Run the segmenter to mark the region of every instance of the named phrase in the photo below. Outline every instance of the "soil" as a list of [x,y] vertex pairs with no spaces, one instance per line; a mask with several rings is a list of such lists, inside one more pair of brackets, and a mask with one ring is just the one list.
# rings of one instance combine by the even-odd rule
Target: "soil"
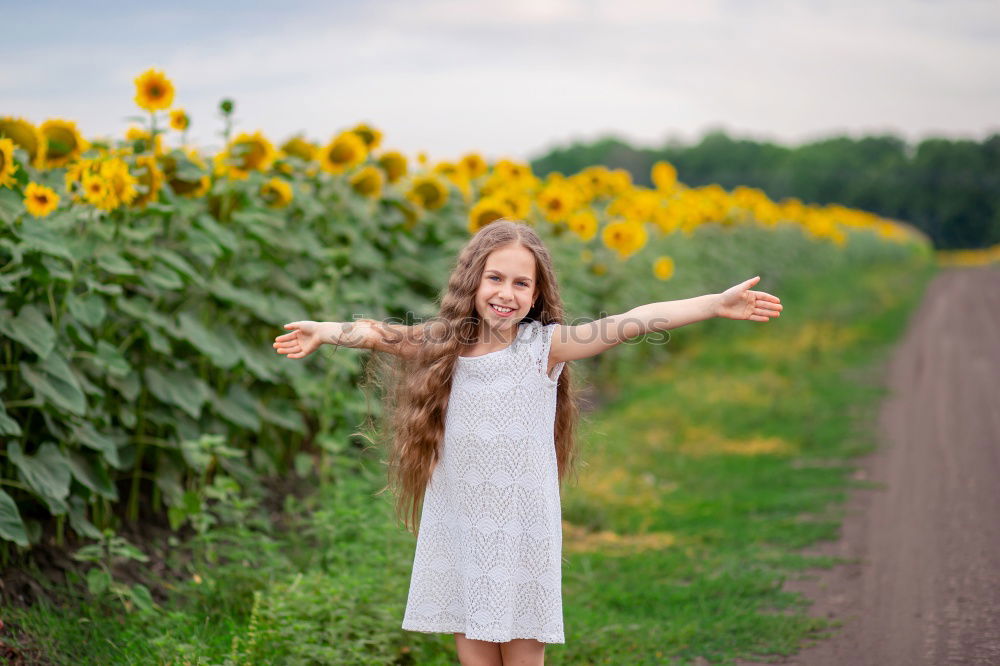
[[[856,477],[878,483],[880,488],[853,490],[845,507],[846,514],[839,539],[807,549],[808,554],[832,555],[853,560],[784,585],[814,601],[809,614],[843,622],[832,634],[792,656],[765,663],[806,666],[938,666],[1000,665],[1000,266],[949,268],[936,275],[887,366],[885,380],[890,391],[878,414],[877,450],[858,461]],[[743,665],[764,663],[739,661]]]

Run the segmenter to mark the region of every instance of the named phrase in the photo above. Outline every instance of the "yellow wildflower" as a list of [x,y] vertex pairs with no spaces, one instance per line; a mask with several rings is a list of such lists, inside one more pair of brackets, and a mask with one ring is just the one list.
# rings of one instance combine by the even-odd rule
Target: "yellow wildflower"
[[31,181],[26,187],[24,193],[24,204],[29,214],[37,218],[45,217],[57,208],[60,197],[50,188]]

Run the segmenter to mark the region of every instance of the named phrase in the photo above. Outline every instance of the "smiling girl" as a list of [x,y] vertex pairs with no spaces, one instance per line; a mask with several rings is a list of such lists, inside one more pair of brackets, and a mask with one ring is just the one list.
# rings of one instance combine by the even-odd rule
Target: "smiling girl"
[[545,643],[565,643],[561,589],[561,484],[575,464],[574,430],[578,412],[569,363],[599,354],[633,338],[715,317],[762,322],[781,315],[778,297],[749,289],[761,279],[755,276],[720,293],[641,305],[622,314],[579,325],[567,325],[550,254],[531,225],[499,219],[478,231],[461,250],[442,296],[439,315],[429,322],[411,327],[366,320],[359,322],[295,321],[284,326],[292,331],[276,338],[274,348],[289,358],[303,359],[324,343],[388,352],[404,364],[387,398],[389,437],[389,480],[397,495],[396,511],[418,536],[402,629],[454,634],[461,664],[543,664]]

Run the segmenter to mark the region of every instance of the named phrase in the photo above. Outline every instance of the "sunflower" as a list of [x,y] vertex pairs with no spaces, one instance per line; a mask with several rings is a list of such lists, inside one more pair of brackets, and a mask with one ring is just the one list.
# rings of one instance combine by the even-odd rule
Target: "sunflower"
[[462,193],[467,201],[471,196],[471,184],[467,173],[464,167],[460,164],[447,161],[443,161],[434,166],[432,173],[443,176],[453,183]]
[[140,108],[152,112],[168,109],[172,105],[174,94],[174,86],[161,70],[149,69],[134,80],[136,88],[135,102]]
[[511,209],[501,200],[494,197],[488,197],[482,199],[471,208],[469,215],[467,228],[470,233],[474,234],[487,225],[499,219],[511,216]]
[[595,237],[598,227],[598,223],[596,215],[590,210],[581,210],[569,216],[567,223],[568,228],[572,231],[583,241],[589,241]]
[[658,161],[653,165],[651,173],[651,178],[656,188],[662,192],[667,193],[671,192],[677,184],[677,173],[675,168],[670,163],[663,161]]
[[252,170],[265,171],[270,167],[276,156],[276,152],[271,142],[259,131],[252,134],[244,132],[235,137],[224,152],[218,156],[217,165],[221,166],[221,171],[233,179],[242,180],[247,178]]
[[141,156],[136,158],[137,184],[145,190],[139,193],[131,203],[133,207],[142,208],[151,202],[156,201],[164,181],[164,176],[157,163],[156,159],[151,156]]
[[350,130],[360,138],[361,138],[369,152],[375,150],[381,144],[382,136],[382,132],[365,123],[360,123]]
[[291,138],[281,144],[280,148],[285,154],[294,156],[306,162],[312,161],[315,157],[318,150],[318,146],[299,135]]
[[60,198],[52,189],[34,182],[30,182],[24,190],[24,204],[29,214],[37,218],[45,217],[57,208]]
[[11,187],[15,181],[13,175],[18,167],[14,160],[13,153],[15,144],[10,138],[0,138],[0,187],[6,186]]
[[84,200],[96,207],[101,208],[104,203],[108,198],[110,191],[109,184],[98,175],[90,174],[86,174],[83,178],[82,183]]
[[414,179],[406,195],[410,200],[427,210],[435,210],[444,206],[448,199],[448,190],[445,184],[439,179],[433,176],[422,176]]
[[101,164],[101,174],[108,184],[113,196],[107,203],[111,208],[129,204],[134,200],[138,193],[136,188],[137,180],[129,171],[127,163],[119,158],[110,158]]
[[41,125],[40,130],[46,140],[46,148],[43,158],[43,165],[48,168],[63,166],[76,158],[87,148],[87,144],[78,131],[74,122],[57,119],[50,119]]
[[621,259],[625,259],[639,250],[646,244],[647,234],[643,224],[625,220],[618,220],[605,226],[602,233],[602,242],[610,249],[616,251]]
[[385,177],[380,169],[374,166],[366,166],[351,177],[349,182],[354,191],[363,196],[375,199],[380,198],[385,180]]
[[661,256],[654,262],[653,271],[656,277],[661,280],[668,280],[673,276],[675,267],[673,258],[666,256]]
[[291,184],[280,178],[275,177],[263,184],[260,189],[260,195],[268,206],[274,208],[283,208],[290,204],[293,199],[293,190]]
[[24,119],[7,116],[0,118],[0,137],[5,137],[11,139],[15,145],[28,153],[30,164],[37,168],[42,166],[42,160],[46,151],[46,141],[44,136],[36,126]]
[[388,183],[394,183],[407,174],[407,159],[403,154],[397,151],[389,151],[384,153],[377,158],[378,165],[385,171]]
[[504,159],[498,161],[494,166],[494,172],[504,179],[510,181],[519,181],[533,176],[530,165],[523,163],[519,163],[508,159]]
[[328,172],[338,174],[364,161],[367,156],[368,151],[365,143],[359,135],[351,131],[347,131],[340,134],[328,143],[320,152],[320,160],[322,168]]
[[188,129],[190,125],[190,118],[184,109],[177,108],[170,112],[169,123],[172,129],[179,131],[184,131]]
[[465,170],[469,179],[474,179],[485,174],[489,168],[483,157],[476,153],[469,153],[462,157],[459,163]]
[[511,212],[511,216],[520,220],[527,220],[531,213],[532,203],[530,196],[517,190],[509,188],[505,188],[500,190],[495,191],[492,196],[500,200],[508,207]]
[[537,201],[545,218],[553,222],[564,221],[576,206],[576,197],[571,189],[559,183],[555,183],[545,187],[537,196]]

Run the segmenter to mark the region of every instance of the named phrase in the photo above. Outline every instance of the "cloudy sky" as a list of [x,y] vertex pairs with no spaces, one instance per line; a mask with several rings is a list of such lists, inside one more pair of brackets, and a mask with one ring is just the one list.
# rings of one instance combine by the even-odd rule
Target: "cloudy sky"
[[194,118],[190,137],[206,148],[218,147],[221,123],[214,109],[225,95],[237,100],[237,130],[262,130],[276,142],[300,131],[319,142],[362,120],[383,129],[386,146],[445,160],[475,148],[489,157],[531,158],[553,146],[610,133],[653,147],[671,137],[691,143],[708,129],[721,128],[736,136],[793,143],[837,133],[860,134],[891,131],[912,142],[930,135],[980,139],[1000,130],[1000,3],[995,0],[802,0],[794,3],[765,0],[524,0],[387,0],[266,3],[180,0],[148,7],[136,2],[60,2],[37,0],[4,7],[6,64],[0,69],[0,115],[22,116],[38,123],[53,116],[74,120],[87,137],[123,133],[135,112],[133,78],[149,67],[163,68],[177,88],[175,102]]

